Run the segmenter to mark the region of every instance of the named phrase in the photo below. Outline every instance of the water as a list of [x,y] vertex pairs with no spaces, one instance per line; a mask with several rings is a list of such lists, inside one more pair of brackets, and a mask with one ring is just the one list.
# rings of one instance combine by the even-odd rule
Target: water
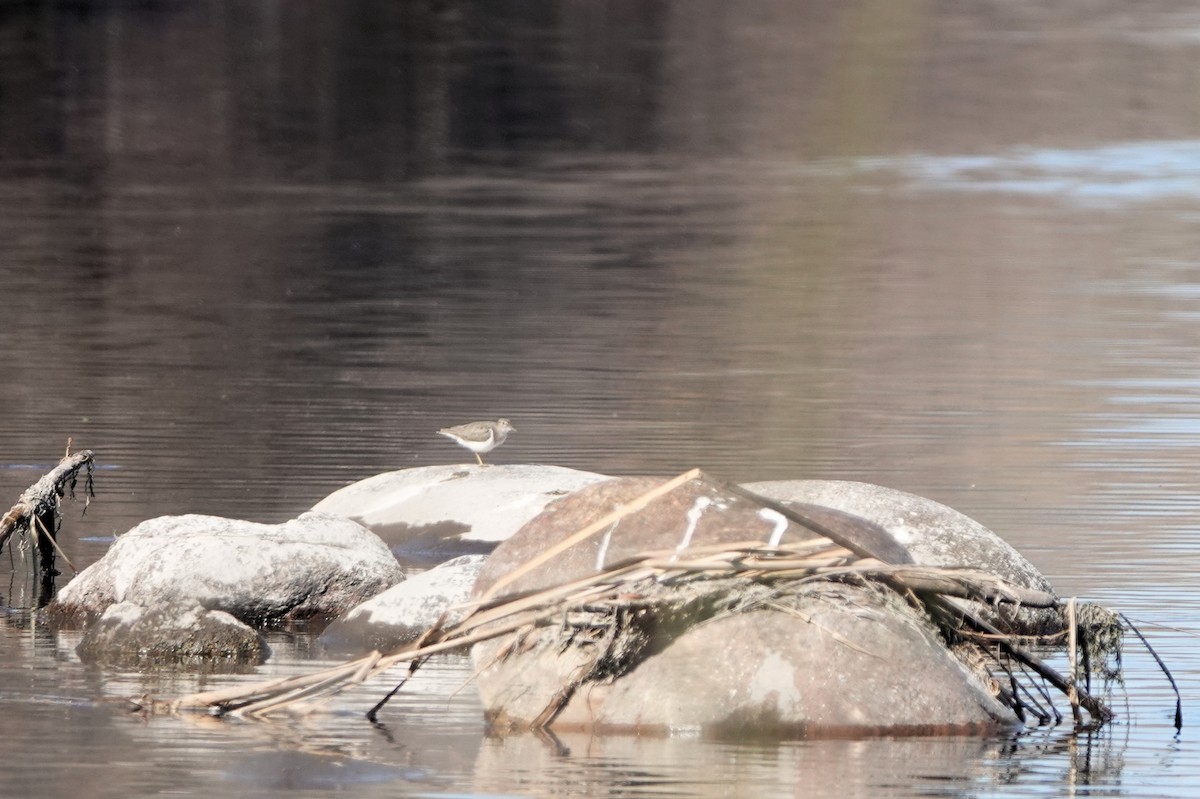
[[[16,498],[73,440],[98,454],[97,497],[84,517],[69,504],[61,543],[80,568],[100,557],[115,535],[153,515],[205,512],[274,523],[292,517],[342,485],[382,471],[462,459],[434,430],[463,420],[508,415],[519,429],[495,460],[551,463],[615,474],[673,474],[695,465],[735,481],[816,477],[873,481],[942,500],[992,527],[1034,561],[1063,593],[1103,602],[1135,618],[1180,682],[1188,723],[1200,699],[1196,445],[1200,443],[1197,318],[1200,314],[1200,134],[1192,76],[1200,19],[1188,5],[1159,1],[1106,10],[1090,4],[981,3],[949,10],[918,3],[612,3],[230,2],[62,5],[0,11],[0,498]],[[494,796],[1188,796],[1200,789],[1195,735],[1172,729],[1173,696],[1151,660],[1131,642],[1120,722],[1090,737],[1059,729],[993,739],[745,742],[565,736],[561,741],[486,738],[464,660],[430,663],[372,727],[360,715],[389,685],[341,697],[322,715],[266,725],[131,715],[126,696],[163,695],[318,668],[326,662],[307,634],[275,635],[273,660],[251,675],[142,674],[85,668],[73,654],[79,636],[30,623],[36,588],[1,556],[0,794],[16,796],[192,794]]]

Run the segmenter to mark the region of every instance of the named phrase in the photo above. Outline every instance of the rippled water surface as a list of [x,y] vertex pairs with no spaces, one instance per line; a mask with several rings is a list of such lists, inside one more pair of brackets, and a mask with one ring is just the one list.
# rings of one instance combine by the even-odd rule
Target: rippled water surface
[[361,715],[389,685],[341,697],[324,714],[267,725],[131,715],[124,700],[317,669],[326,659],[304,632],[274,635],[274,658],[252,675],[133,674],[82,666],[73,652],[79,636],[30,621],[38,593],[21,561],[0,554],[0,793],[13,796],[306,795],[344,791],[363,796],[1190,796],[1200,792],[1200,755],[1190,721],[1200,710],[1197,459],[1200,442],[1200,96],[1200,18],[1187,3],[845,3],[575,2],[519,4],[356,1],[213,3],[48,4],[0,11],[0,496],[13,500],[60,456],[67,439],[97,452],[96,498],[85,515],[69,504],[60,541],[80,569],[100,557],[116,535],[150,516],[199,512],[270,522],[291,518],[342,485],[385,470],[462,460],[436,428],[505,414],[519,428],[494,461],[550,463],[614,474],[672,474],[696,465],[734,481],[816,477],[872,481],[939,499],[990,526],[1035,562],[1059,589],[1127,612],[1170,667],[1184,696],[1185,729],[1175,734],[1171,690],[1151,659],[1131,641],[1119,722],[1089,737],[1054,728],[997,739],[742,742],[566,736],[560,741],[486,737],[465,659],[430,663],[372,727]]

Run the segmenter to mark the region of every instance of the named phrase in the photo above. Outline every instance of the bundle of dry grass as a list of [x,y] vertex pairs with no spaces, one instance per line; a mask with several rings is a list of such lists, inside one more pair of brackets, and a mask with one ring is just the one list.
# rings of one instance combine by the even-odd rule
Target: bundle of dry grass
[[[786,610],[790,601],[818,581],[856,582],[892,592],[927,613],[959,657],[991,676],[996,696],[1022,719],[1054,724],[1062,721],[1050,689],[1066,698],[1077,726],[1101,724],[1113,718],[1110,709],[1090,691],[1091,675],[1100,675],[1107,681],[1118,678],[1122,626],[1114,614],[1092,605],[1079,612],[1074,602],[1064,604],[1051,594],[1014,586],[983,572],[884,562],[805,517],[779,506],[774,509],[818,532],[819,537],[786,547],[755,541],[643,553],[612,564],[591,575],[538,590],[500,594],[520,576],[570,546],[607,527],[700,474],[696,469],[661,485],[569,537],[492,586],[462,621],[452,626],[434,625],[416,642],[390,654],[378,652],[314,674],[195,694],[158,706],[171,711],[190,710],[259,718],[278,712],[303,710],[379,676],[401,663],[410,663],[407,676],[367,714],[371,719],[430,656],[508,635],[500,656],[522,646],[533,631],[555,630],[556,646],[586,650],[588,666],[550,702],[534,726],[548,725],[579,684],[612,679],[637,666],[656,637],[680,619],[707,619],[767,607]],[[1060,610],[1063,625],[1044,636],[1026,637],[995,628],[960,599],[994,605],[1004,603]],[[1045,650],[1070,653],[1071,673],[1065,677],[1033,654]],[[1077,667],[1076,652],[1082,653],[1082,667]]]

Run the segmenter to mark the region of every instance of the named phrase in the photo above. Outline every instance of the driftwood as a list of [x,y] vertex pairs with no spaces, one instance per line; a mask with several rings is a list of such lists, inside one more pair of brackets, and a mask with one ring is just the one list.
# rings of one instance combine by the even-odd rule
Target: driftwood
[[47,599],[53,592],[53,579],[58,573],[55,569],[55,557],[58,553],[74,571],[74,567],[58,546],[56,539],[61,523],[60,499],[69,494],[73,500],[80,471],[84,470],[85,488],[84,513],[94,494],[93,478],[94,454],[90,449],[71,454],[69,440],[67,450],[58,464],[23,492],[17,502],[0,520],[0,552],[14,535],[28,535],[36,544],[35,569],[40,572],[43,584],[42,593]]
[[[661,485],[568,537],[502,578],[453,627],[437,622],[418,640],[392,653],[375,653],[317,673],[189,695],[170,702],[142,703],[143,708],[173,712],[186,710],[260,718],[282,710],[305,708],[370,680],[401,663],[409,662],[408,675],[366,714],[371,719],[430,656],[508,635],[512,648],[521,646],[535,629],[557,628],[561,646],[590,646],[592,667],[560,691],[537,721],[547,726],[578,686],[589,680],[610,679],[635,667],[645,652],[647,631],[659,620],[700,612],[707,618],[762,608],[785,609],[788,598],[798,596],[815,581],[852,581],[892,590],[924,610],[958,652],[991,676],[998,695],[1022,720],[1031,716],[1045,723],[1062,721],[1044,684],[1063,694],[1078,717],[1077,724],[1103,724],[1114,716],[1105,703],[1078,684],[1078,674],[1063,676],[1034,656],[1032,647],[1064,648],[1063,634],[1034,639],[1004,632],[949,598],[965,598],[988,604],[1010,603],[1041,608],[1059,608],[1067,622],[1064,606],[1054,595],[1023,588],[978,571],[883,562],[891,553],[851,543],[821,519],[778,506],[778,510],[825,537],[782,547],[757,541],[689,547],[685,556],[677,550],[646,552],[610,565],[594,574],[540,590],[500,594],[499,590],[556,554],[602,530],[701,474],[695,469]],[[1121,625],[1111,612],[1089,605],[1099,633],[1082,630],[1080,645],[1098,662],[1119,657]]]

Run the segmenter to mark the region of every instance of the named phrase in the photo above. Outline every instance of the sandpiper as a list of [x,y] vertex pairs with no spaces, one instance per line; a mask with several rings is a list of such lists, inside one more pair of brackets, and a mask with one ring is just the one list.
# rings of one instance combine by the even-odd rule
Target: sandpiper
[[496,421],[478,421],[441,429],[438,433],[451,439],[474,453],[480,465],[485,465],[479,453],[486,453],[497,447],[505,441],[509,432],[516,431],[509,420],[501,418]]

